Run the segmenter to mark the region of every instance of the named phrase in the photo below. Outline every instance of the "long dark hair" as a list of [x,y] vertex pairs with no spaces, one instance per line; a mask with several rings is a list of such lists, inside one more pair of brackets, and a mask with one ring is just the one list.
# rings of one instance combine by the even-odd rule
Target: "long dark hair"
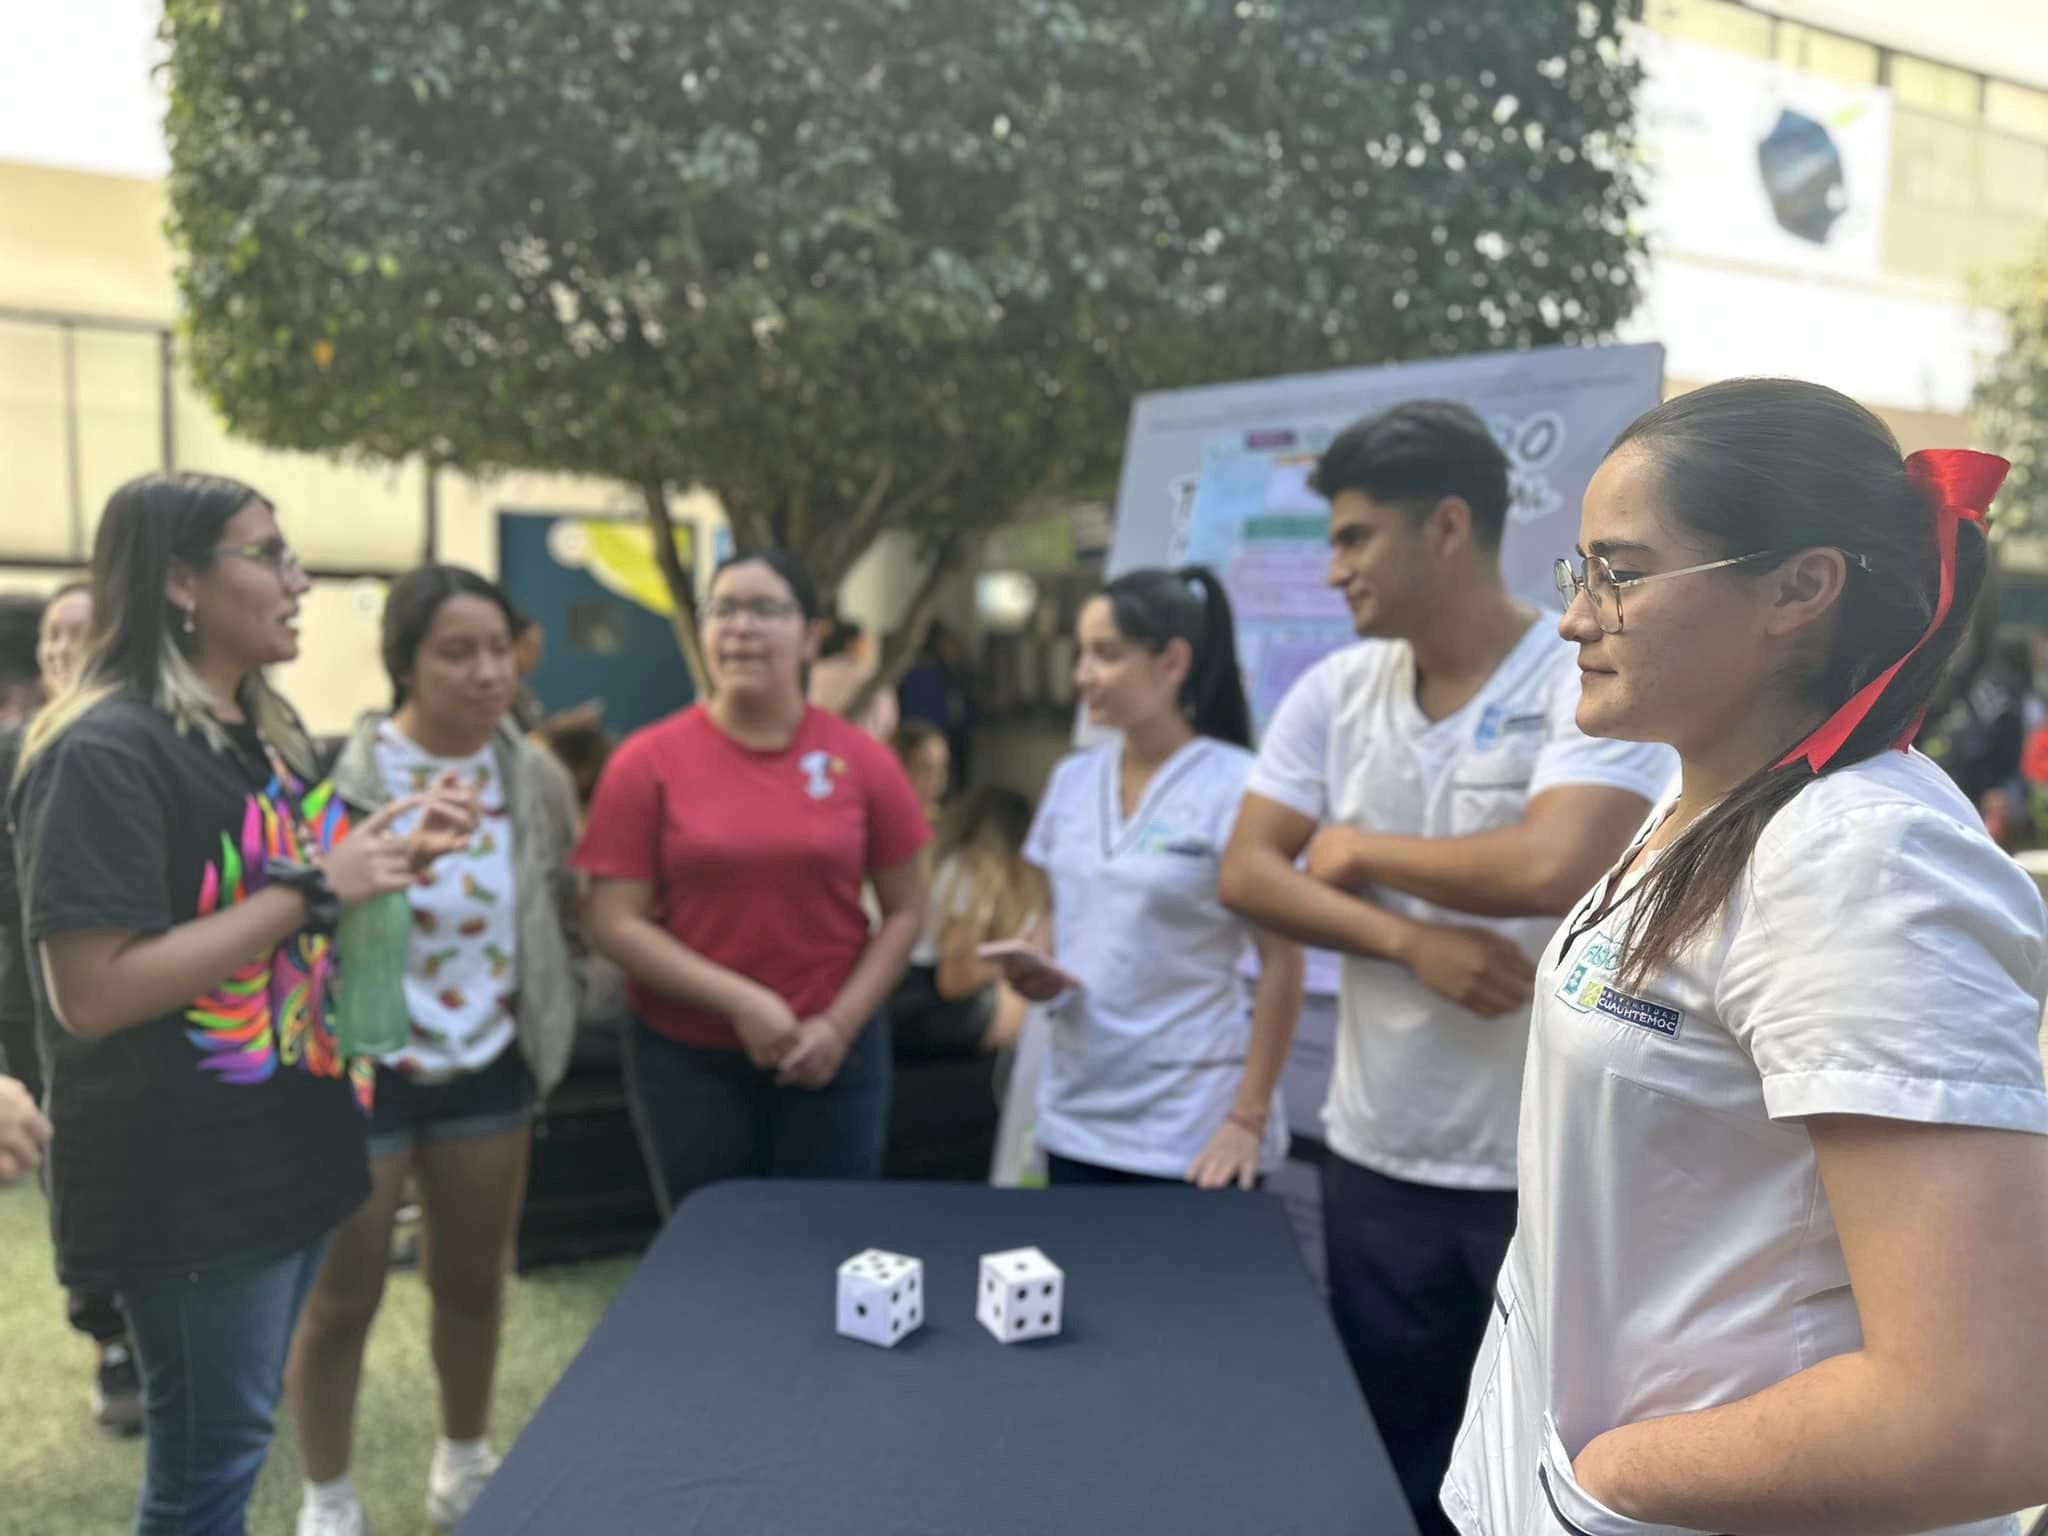
[[1117,629],[1123,637],[1157,654],[1176,638],[1188,644],[1193,657],[1178,700],[1198,734],[1243,747],[1251,746],[1250,712],[1237,657],[1234,623],[1227,593],[1213,571],[1203,566],[1189,566],[1176,571],[1154,568],[1132,571],[1106,584],[1101,594],[1109,600]]
[[[1799,381],[1760,379],[1724,382],[1678,396],[1636,420],[1614,446],[1643,454],[1653,468],[1663,511],[1717,556],[1831,547],[1863,557],[1850,567],[1830,645],[1788,680],[1809,692],[1815,706],[1802,738],[1883,670],[1904,656],[1928,627],[1938,599],[1938,563],[1934,513],[1906,472],[1896,440],[1881,419],[1837,391]],[[1814,779],[1805,761],[1776,766],[1799,742],[1789,739],[1718,804],[1694,821],[1663,854],[1637,889],[1619,978],[1624,986],[1640,984],[1698,937],[1720,915],[1771,819]],[[1823,772],[1861,762],[1893,746],[1920,717],[1969,631],[1989,562],[1983,529],[1965,522],[1958,537],[1954,603],[1940,630],[1904,665]]]
[[382,622],[381,655],[393,692],[393,712],[403,707],[408,696],[403,679],[416,666],[419,650],[442,605],[455,596],[475,596],[495,604],[505,617],[509,637],[516,638],[526,623],[497,584],[466,568],[443,563],[420,566],[402,576],[388,592]]
[[[213,712],[213,701],[190,663],[191,642],[183,631],[183,617],[167,597],[166,583],[174,564],[203,568],[211,563],[224,527],[250,502],[273,505],[251,486],[225,477],[192,473],[153,473],[130,481],[112,493],[98,525],[90,577],[92,619],[77,680],[37,716],[24,740],[19,773],[66,730],[107,697],[124,692],[154,703],[181,730],[197,734],[216,750],[228,749],[228,736]],[[299,717],[258,671],[242,683],[242,706],[264,737],[301,773],[310,773],[315,758]]]

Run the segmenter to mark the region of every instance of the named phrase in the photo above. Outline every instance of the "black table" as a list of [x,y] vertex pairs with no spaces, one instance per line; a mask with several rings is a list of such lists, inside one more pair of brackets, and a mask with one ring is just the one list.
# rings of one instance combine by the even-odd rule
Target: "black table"
[[[698,1536],[1098,1536],[1414,1536],[1409,1514],[1279,1203],[1262,1195],[1155,1188],[1007,1191],[955,1184],[740,1183],[716,1186],[686,1201],[532,1422],[461,1529],[465,1536],[685,1532]],[[924,1260],[929,1314],[923,1331],[888,1351],[834,1333],[835,1268],[871,1245]],[[979,1254],[1026,1245],[1040,1246],[1067,1273],[1063,1337],[1007,1347],[988,1336],[972,1315]]]

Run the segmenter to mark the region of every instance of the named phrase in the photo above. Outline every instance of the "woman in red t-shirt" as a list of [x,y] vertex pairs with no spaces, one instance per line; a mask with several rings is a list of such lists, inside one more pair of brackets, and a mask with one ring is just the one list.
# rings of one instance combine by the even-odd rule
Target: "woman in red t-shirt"
[[[785,554],[740,554],[720,567],[711,585],[702,638],[715,696],[629,736],[605,767],[573,865],[594,879],[587,920],[593,942],[627,973],[635,1017],[626,1035],[628,1092],[665,1209],[717,1179],[748,1176],[879,1177],[890,1080],[890,1047],[877,1014],[903,971],[922,924],[924,889],[918,856],[930,833],[917,797],[892,752],[850,722],[806,704],[802,669],[817,647],[819,608],[809,576]],[[871,928],[861,891],[872,880],[883,919]]]

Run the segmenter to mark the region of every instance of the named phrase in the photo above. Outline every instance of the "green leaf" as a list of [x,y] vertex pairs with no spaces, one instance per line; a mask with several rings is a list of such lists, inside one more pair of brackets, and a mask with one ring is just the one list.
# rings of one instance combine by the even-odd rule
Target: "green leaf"
[[1403,0],[1127,0],[1110,7],[1051,0],[542,0],[449,6],[390,0],[236,6],[165,0],[171,217],[192,369],[237,432],[275,446],[614,477],[702,484],[750,527],[789,537],[831,590],[880,527],[984,529],[1065,495],[1103,494],[1112,482],[1131,395],[1141,389],[1603,336],[1636,302],[1631,69],[1614,49],[1623,0],[1561,6],[1478,0],[1439,13]]

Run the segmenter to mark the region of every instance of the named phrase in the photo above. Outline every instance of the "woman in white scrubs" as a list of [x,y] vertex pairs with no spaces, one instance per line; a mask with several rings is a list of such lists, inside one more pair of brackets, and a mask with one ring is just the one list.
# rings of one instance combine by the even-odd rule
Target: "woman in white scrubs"
[[2048,980],[2048,920],[2031,881],[1988,840],[1973,808],[1925,757],[1902,750],[1965,630],[1987,566],[1984,511],[2007,466],[1988,454],[1900,452],[1882,422],[1837,392],[1786,380],[1717,384],[1667,402],[1625,432],[1585,495],[1578,562],[1562,563],[1563,633],[1581,646],[1580,725],[1589,735],[1670,743],[1682,759],[1682,784],[1623,861],[1565,922],[1539,973],[1520,1128],[1521,1213],[1442,1499],[1468,1536],[2013,1532],[2012,1512],[2048,1498],[2048,1104],[2037,1037]]
[[[1075,685],[1090,724],[1119,731],[1119,743],[1069,757],[1056,768],[1025,846],[1025,857],[1048,875],[1052,913],[1039,930],[1057,969],[1025,955],[1007,961],[1007,978],[1026,997],[1051,1004],[1052,1038],[1041,1086],[1036,1134],[1054,1184],[1186,1181],[1205,1188],[1250,1187],[1284,1158],[1287,1140],[1276,1091],[1300,1008],[1303,961],[1299,947],[1254,929],[1218,902],[1217,875],[1252,764],[1249,719],[1227,596],[1211,571],[1198,568],[1129,572],[1087,602],[1078,617]],[[1255,944],[1261,964],[1255,993],[1241,979],[1241,963]]]

